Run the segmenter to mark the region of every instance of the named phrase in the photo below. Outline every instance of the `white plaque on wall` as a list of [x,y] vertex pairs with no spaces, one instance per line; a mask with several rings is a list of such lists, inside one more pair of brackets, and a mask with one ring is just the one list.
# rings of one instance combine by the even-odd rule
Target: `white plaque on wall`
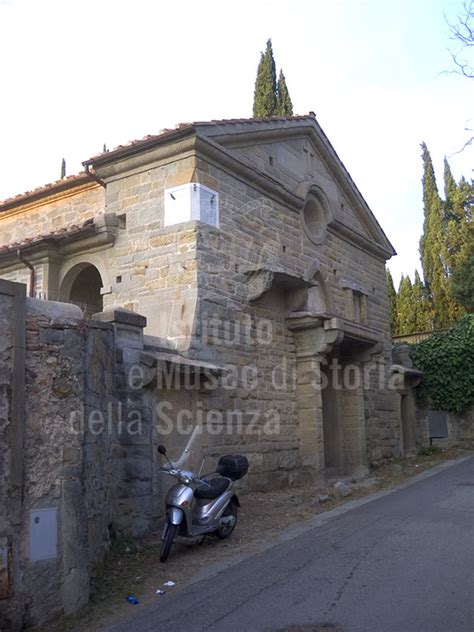
[[219,196],[217,192],[199,183],[188,183],[175,187],[165,189],[164,214],[164,226],[169,226],[193,220],[200,221],[219,228]]

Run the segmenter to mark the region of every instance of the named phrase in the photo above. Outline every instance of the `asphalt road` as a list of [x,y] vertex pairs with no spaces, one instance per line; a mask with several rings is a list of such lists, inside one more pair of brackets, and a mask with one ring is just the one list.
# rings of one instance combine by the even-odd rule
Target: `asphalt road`
[[[125,622],[109,628],[109,632],[201,632],[271,632],[292,626],[313,624],[316,631],[318,624],[348,632],[474,632],[474,457],[443,469],[408,486],[370,501],[357,502],[354,508],[323,519],[322,523],[287,533],[288,539],[174,593],[169,592],[146,610],[141,610]],[[172,570],[172,555],[168,561]]]

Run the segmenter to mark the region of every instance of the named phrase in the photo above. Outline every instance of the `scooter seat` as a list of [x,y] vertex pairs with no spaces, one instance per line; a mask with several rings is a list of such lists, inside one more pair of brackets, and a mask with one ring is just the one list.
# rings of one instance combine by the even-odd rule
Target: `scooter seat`
[[226,491],[230,485],[230,481],[225,478],[215,478],[207,480],[210,486],[209,488],[207,485],[200,485],[195,489],[194,496],[197,500],[198,499],[214,500]]

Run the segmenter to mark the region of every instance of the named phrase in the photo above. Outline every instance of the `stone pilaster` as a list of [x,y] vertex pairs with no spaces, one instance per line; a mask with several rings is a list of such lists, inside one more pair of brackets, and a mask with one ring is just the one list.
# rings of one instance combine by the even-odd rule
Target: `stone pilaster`
[[146,325],[147,320],[144,316],[123,308],[116,308],[94,315],[94,319],[111,324],[114,332],[115,357],[114,378],[114,396],[112,404],[113,425],[115,432],[112,453],[115,485],[111,491],[114,528],[118,531],[129,532],[134,536],[140,536],[148,530],[153,517],[152,498],[153,494],[152,467],[153,462],[152,417],[148,401],[143,392],[144,381],[140,366],[140,354],[144,351],[143,330]]
[[321,362],[326,354],[330,352],[333,345],[338,343],[342,335],[338,330],[324,330],[324,318],[307,314],[296,314],[287,320],[288,328],[293,331],[296,347],[296,355],[298,422],[300,442],[300,451],[303,468],[309,468],[315,476],[323,472],[325,465],[324,455],[323,410],[321,387]]

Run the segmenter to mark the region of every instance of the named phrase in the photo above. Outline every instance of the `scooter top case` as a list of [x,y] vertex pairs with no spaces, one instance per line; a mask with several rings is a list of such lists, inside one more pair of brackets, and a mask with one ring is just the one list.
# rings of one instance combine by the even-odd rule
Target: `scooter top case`
[[218,464],[216,471],[222,476],[227,477],[235,481],[244,477],[248,471],[249,465],[248,459],[245,456],[236,454],[237,455],[225,455],[220,458]]

